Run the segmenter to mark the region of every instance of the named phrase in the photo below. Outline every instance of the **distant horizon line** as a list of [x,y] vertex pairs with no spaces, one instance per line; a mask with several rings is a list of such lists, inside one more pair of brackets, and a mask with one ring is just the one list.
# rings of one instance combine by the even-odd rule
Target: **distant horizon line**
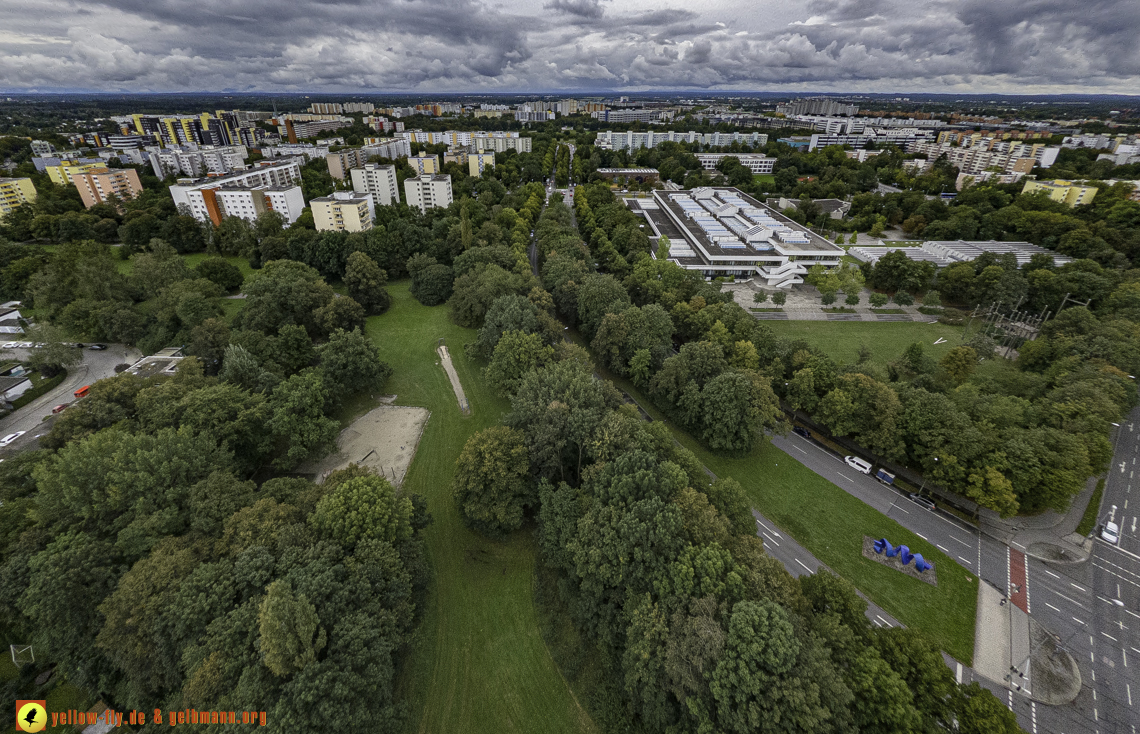
[[618,89],[565,89],[518,91],[473,92],[373,91],[357,91],[353,92],[228,90],[202,91],[116,91],[81,89],[31,90],[0,89],[0,95],[33,97],[74,95],[109,96],[266,96],[338,98],[375,96],[388,97],[441,97],[486,98],[532,96],[626,96],[633,97],[656,96],[728,97],[737,96],[770,96],[779,97],[802,96],[854,98],[861,97],[872,98],[906,96],[969,98],[983,98],[1004,97],[1023,99],[1085,98],[1090,99],[1118,98],[1129,100],[1140,100],[1140,96],[1117,93],[1082,93],[1068,92],[1046,93],[998,92],[939,92],[917,91],[865,92],[842,92],[809,90],[787,91],[759,90],[711,90],[669,89],[634,91],[625,91]]

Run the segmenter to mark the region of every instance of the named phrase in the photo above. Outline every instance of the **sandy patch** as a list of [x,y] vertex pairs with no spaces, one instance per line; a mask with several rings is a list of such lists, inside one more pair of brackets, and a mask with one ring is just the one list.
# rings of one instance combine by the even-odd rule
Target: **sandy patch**
[[300,472],[314,475],[317,482],[322,482],[329,473],[353,463],[371,468],[383,475],[396,486],[400,485],[415,455],[417,446],[430,413],[427,408],[381,405],[353,422],[340,433],[337,442],[337,451],[325,457],[319,462],[301,467]]
[[445,345],[441,345],[437,348],[437,352],[441,358],[441,363],[450,381],[457,398],[458,403],[461,410],[464,414],[470,414],[470,408],[463,389],[457,374],[453,366],[447,347]]

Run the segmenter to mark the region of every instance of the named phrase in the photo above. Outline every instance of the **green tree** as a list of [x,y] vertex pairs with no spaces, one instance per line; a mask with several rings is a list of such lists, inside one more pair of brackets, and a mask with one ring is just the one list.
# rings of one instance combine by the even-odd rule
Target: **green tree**
[[269,403],[274,412],[268,426],[280,447],[280,452],[274,463],[278,468],[287,470],[308,459],[314,458],[334,443],[340,426],[324,415],[323,410],[330,396],[319,372],[314,369],[309,369],[292,376],[274,387]]
[[487,535],[499,536],[515,531],[522,526],[526,510],[535,504],[538,496],[529,475],[530,463],[525,433],[501,425],[475,433],[468,439],[458,460],[452,485],[452,493],[461,514],[468,525]]
[[348,332],[338,329],[331,334],[327,342],[318,349],[321,374],[331,394],[338,398],[367,391],[380,390],[393,371],[380,357],[379,351],[375,344],[358,329]]
[[773,293],[772,300],[776,306],[781,307],[785,305],[787,298],[787,293],[781,291],[774,294]]
[[757,291],[753,296],[754,303],[760,304],[766,302],[768,299],[768,294],[763,291]]
[[25,333],[26,338],[37,345],[28,351],[27,365],[38,371],[45,377],[52,377],[66,368],[82,361],[83,353],[64,341],[61,330],[47,323],[41,323],[29,327]]
[[294,592],[288,581],[278,580],[269,585],[258,611],[258,629],[261,652],[266,667],[277,677],[287,677],[302,670],[316,661],[316,656],[327,644],[327,635],[319,620],[316,610],[304,594]]
[[657,259],[661,261],[667,260],[669,256],[669,252],[671,244],[668,237],[663,236],[659,239],[656,254]]
[[390,298],[385,287],[387,280],[387,273],[380,268],[372,258],[362,252],[353,252],[348,258],[344,278],[344,282],[348,289],[348,295],[359,303],[368,314],[377,314],[386,311],[390,304]]
[[244,277],[238,268],[220,257],[211,257],[205,259],[194,268],[193,272],[196,277],[210,280],[227,292],[232,292],[239,288],[244,282]]
[[869,298],[870,305],[874,308],[883,308],[889,302],[889,296],[882,293],[872,293]]
[[966,686],[962,686],[955,707],[955,713],[961,734],[1023,734],[1013,712],[989,691],[983,688],[975,681]]
[[940,308],[942,305],[941,297],[938,291],[934,290],[929,290],[923,297],[923,305],[932,308]]
[[247,296],[244,307],[235,319],[235,326],[258,331],[267,334],[275,334],[280,327],[286,324],[302,325],[311,336],[319,335],[323,329],[318,316],[321,309],[334,300],[334,293],[314,269],[299,262],[288,260],[276,260],[268,263],[259,271],[253,274],[243,288]]
[[411,524],[413,505],[409,496],[398,496],[390,483],[382,477],[373,475],[353,478],[340,483],[318,502],[309,522],[322,536],[334,541],[349,550],[368,540],[375,540],[397,544],[411,537],[413,530]]
[[514,393],[524,375],[537,369],[541,369],[554,360],[554,349],[544,344],[538,334],[528,334],[521,331],[506,331],[494,349],[491,361],[484,372],[489,386],[505,397]]
[[963,384],[974,372],[978,362],[978,356],[974,349],[966,346],[952,348],[938,363],[957,384]]
[[425,254],[419,254],[414,256],[407,261],[407,268],[412,277],[411,294],[424,305],[431,306],[437,305],[446,301],[452,296],[455,279],[453,271],[450,267],[438,263],[435,258]]

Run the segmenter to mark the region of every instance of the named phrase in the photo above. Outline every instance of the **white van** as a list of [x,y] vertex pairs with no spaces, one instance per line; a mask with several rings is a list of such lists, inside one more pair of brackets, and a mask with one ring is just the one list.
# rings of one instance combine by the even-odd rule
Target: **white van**
[[870,463],[858,457],[852,456],[846,456],[844,460],[847,464],[849,466],[864,474],[870,474],[871,469],[872,467]]

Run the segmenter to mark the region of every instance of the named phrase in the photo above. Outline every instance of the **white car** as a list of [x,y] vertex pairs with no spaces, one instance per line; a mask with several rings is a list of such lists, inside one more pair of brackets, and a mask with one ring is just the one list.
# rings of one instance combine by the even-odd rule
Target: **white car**
[[858,457],[852,456],[846,456],[844,459],[847,465],[862,473],[869,475],[872,467],[870,463]]
[[1107,522],[1101,532],[1101,538],[1107,542],[1116,545],[1119,541],[1119,526],[1114,522]]
[[2,439],[0,439],[0,447],[5,447],[9,445],[27,432],[25,431],[17,431],[17,432],[10,434],[6,436]]

